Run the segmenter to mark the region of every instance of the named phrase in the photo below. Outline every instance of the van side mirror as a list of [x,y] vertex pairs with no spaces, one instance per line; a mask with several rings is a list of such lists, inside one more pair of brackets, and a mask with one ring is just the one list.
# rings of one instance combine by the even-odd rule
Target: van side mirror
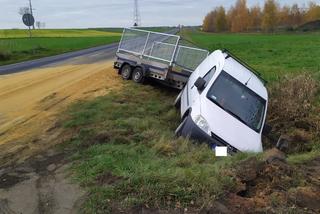
[[267,124],[265,124],[263,128],[262,134],[265,136],[268,136],[272,130],[272,126],[271,126]]
[[199,77],[196,81],[194,85],[196,88],[197,86],[198,91],[201,92],[204,90],[206,82],[202,77]]

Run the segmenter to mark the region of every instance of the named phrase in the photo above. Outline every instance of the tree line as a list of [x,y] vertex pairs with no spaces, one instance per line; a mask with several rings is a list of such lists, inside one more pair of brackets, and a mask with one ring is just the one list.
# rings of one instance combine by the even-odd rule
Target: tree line
[[286,5],[281,7],[279,3],[275,0],[266,0],[262,9],[259,5],[248,8],[246,0],[237,0],[236,4],[227,11],[223,6],[217,7],[206,15],[203,22],[203,31],[210,32],[240,32],[259,31],[272,32],[279,29],[293,29],[304,23],[316,20],[320,20],[320,6],[313,2],[310,1],[307,8],[300,8],[296,3],[291,6]]

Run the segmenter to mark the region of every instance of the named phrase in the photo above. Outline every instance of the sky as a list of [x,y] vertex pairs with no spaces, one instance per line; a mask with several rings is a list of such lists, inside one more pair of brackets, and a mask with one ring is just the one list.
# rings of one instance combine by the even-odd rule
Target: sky
[[[36,21],[46,22],[46,28],[82,28],[105,27],[130,27],[133,23],[133,10],[134,0],[44,0],[32,0]],[[180,24],[185,25],[201,25],[204,17],[210,10],[218,6],[222,5],[227,8],[234,4],[236,0],[139,0],[139,6],[141,17],[141,22],[142,26],[175,26]],[[21,16],[17,13],[20,7],[28,6],[28,0],[0,0],[0,29],[25,28],[21,20]],[[277,0],[281,5],[297,3],[302,7],[306,7],[310,0]],[[262,7],[265,0],[247,0],[249,6],[260,4]],[[320,4],[320,0],[313,1]]]

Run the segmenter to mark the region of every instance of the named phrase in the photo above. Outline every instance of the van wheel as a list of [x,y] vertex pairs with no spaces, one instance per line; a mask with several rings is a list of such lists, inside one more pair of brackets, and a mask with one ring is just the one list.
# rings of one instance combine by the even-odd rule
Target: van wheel
[[145,79],[145,77],[143,71],[141,67],[137,67],[133,70],[132,77],[133,81],[137,83],[143,83]]
[[124,80],[129,80],[131,78],[132,70],[131,66],[127,64],[125,65],[121,68],[121,75]]
[[177,97],[174,102],[174,105],[176,109],[179,109],[181,105],[181,102],[182,90]]
[[188,117],[186,117],[188,116],[184,117],[183,121],[182,121],[175,131],[175,135],[176,137],[180,137],[182,135],[182,131],[184,126],[186,123]]

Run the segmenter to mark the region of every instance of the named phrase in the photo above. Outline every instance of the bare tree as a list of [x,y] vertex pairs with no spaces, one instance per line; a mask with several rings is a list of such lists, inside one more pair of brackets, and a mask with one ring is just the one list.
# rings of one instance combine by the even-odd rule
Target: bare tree
[[29,13],[30,15],[31,12],[29,7],[20,7],[18,13],[22,16],[27,13]]

